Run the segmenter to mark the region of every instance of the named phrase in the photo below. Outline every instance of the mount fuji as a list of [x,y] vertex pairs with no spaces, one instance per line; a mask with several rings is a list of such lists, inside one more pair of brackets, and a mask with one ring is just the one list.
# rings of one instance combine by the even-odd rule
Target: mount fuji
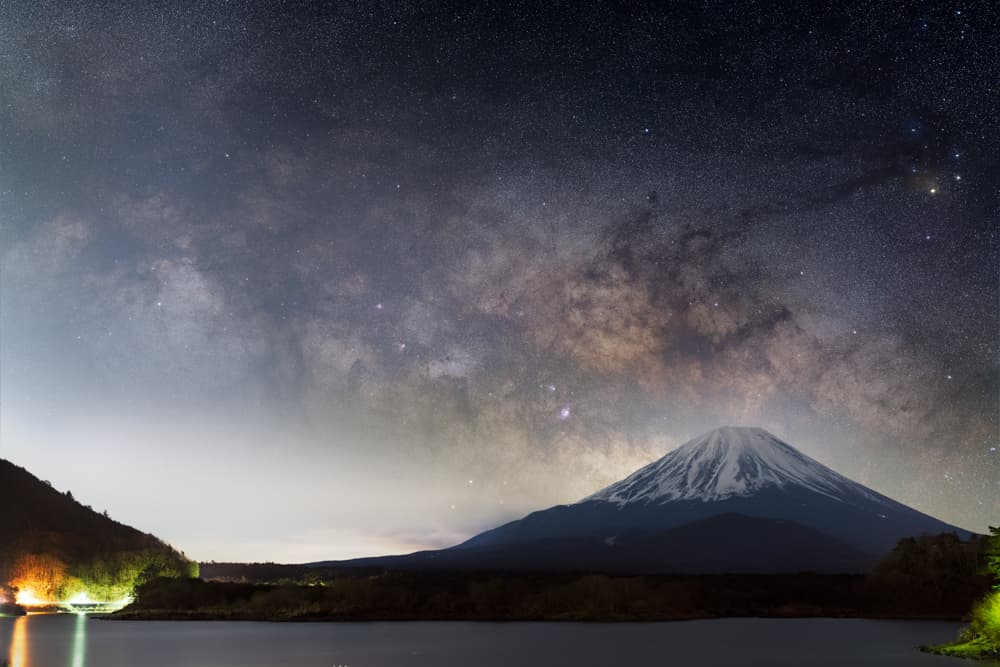
[[868,570],[903,537],[954,531],[965,540],[970,533],[899,503],[837,473],[760,428],[721,427],[696,438],[623,479],[573,504],[556,506],[489,530],[449,549],[398,556],[362,559],[338,564],[409,569],[446,569],[587,570],[625,572],[784,572],[795,571],[852,572]]

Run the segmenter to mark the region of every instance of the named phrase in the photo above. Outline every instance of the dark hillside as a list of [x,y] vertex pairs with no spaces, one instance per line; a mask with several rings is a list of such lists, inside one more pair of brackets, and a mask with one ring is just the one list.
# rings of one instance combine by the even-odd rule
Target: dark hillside
[[154,576],[191,576],[197,574],[196,564],[191,563],[179,552],[155,537],[118,522],[75,501],[70,492],[61,493],[26,470],[5,460],[0,460],[0,582],[20,595],[21,600],[56,603],[81,594],[92,600],[116,600],[127,596],[137,583]]

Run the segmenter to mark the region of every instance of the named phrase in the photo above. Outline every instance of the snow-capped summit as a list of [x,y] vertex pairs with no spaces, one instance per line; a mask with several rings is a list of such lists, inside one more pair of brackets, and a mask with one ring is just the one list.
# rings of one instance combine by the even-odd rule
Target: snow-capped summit
[[859,496],[867,501],[881,502],[884,498],[815,461],[761,428],[724,426],[716,429],[691,440],[658,460],[638,470],[628,477],[586,498],[582,501],[605,501],[618,504],[661,502],[676,500],[718,501],[735,496],[748,496],[759,490],[772,487],[800,486],[837,500],[848,500],[853,496]]

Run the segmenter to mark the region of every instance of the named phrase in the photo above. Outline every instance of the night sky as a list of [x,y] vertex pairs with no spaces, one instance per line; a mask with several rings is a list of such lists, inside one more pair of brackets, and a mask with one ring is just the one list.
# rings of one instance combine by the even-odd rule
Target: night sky
[[13,2],[0,4],[0,454],[111,516],[157,534],[199,559],[307,561],[445,546],[534,509],[576,501],[706,430],[725,424],[761,426],[844,474],[947,522],[980,531],[1000,520],[998,217],[1000,180],[1000,15],[994,3],[815,2],[539,3],[338,3],[324,10],[294,3]]

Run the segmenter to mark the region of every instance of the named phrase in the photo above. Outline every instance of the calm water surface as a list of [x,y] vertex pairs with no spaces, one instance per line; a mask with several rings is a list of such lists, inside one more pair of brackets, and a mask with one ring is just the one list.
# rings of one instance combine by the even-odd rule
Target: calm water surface
[[919,667],[923,665],[960,667],[971,663],[922,654],[915,649],[918,644],[942,642],[954,638],[961,627],[958,623],[815,619],[792,620],[738,619],[646,624],[463,623],[437,622],[336,624],[330,623],[281,624],[240,622],[133,622],[103,621],[83,615],[36,615],[20,618],[0,618],[0,666],[6,658],[12,667],[258,667],[519,666],[585,666],[656,665],[714,667],[783,666],[854,666]]

